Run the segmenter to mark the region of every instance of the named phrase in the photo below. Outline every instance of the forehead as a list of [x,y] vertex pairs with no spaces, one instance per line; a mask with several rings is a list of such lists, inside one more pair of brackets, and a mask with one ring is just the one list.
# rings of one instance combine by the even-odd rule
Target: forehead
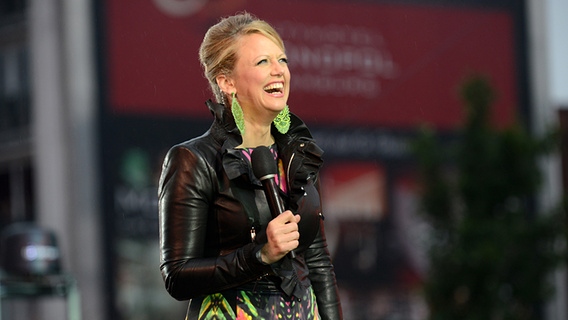
[[283,54],[282,48],[276,43],[271,39],[262,34],[256,33],[245,35],[238,40],[237,48],[237,56],[245,58],[253,58],[257,56],[266,55],[276,55]]

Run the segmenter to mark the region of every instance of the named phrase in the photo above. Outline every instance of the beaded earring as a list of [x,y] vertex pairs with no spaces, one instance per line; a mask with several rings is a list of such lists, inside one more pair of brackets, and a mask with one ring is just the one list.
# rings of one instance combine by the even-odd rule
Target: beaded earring
[[234,91],[232,94],[231,111],[235,122],[237,127],[241,134],[242,135],[244,135],[245,130],[244,123],[244,118],[242,109],[236,97],[236,93]]
[[282,134],[284,134],[288,132],[290,125],[291,120],[290,119],[289,107],[286,104],[286,106],[276,117],[273,121],[274,124],[277,130]]

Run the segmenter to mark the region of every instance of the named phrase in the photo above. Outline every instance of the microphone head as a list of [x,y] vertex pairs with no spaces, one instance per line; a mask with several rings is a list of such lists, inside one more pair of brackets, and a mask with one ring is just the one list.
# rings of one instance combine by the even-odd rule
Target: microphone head
[[259,146],[252,152],[251,159],[251,163],[254,175],[260,180],[271,178],[277,174],[277,169],[276,162],[272,153],[268,147],[264,146]]

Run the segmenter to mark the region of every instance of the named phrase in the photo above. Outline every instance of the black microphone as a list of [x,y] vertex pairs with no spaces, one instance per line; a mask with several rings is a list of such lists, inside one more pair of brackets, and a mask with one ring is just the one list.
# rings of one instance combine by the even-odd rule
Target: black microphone
[[[280,214],[286,210],[283,202],[278,193],[278,187],[276,184],[275,178],[278,173],[276,162],[272,153],[268,147],[263,146],[259,146],[252,152],[251,159],[251,163],[254,175],[260,180],[263,186],[269,207],[273,218],[277,217]],[[294,259],[296,255],[293,250],[289,252],[291,258]]]

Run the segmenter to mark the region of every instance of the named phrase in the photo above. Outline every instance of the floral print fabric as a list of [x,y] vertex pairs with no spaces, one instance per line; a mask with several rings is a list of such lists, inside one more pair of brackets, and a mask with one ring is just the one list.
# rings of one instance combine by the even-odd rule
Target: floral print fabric
[[[240,290],[236,291],[236,295],[218,293],[207,296],[202,300],[198,318],[198,320],[301,320],[320,320],[315,295],[310,287],[301,298],[288,298],[281,294],[277,293],[263,293]],[[190,320],[189,316],[186,320]]]

